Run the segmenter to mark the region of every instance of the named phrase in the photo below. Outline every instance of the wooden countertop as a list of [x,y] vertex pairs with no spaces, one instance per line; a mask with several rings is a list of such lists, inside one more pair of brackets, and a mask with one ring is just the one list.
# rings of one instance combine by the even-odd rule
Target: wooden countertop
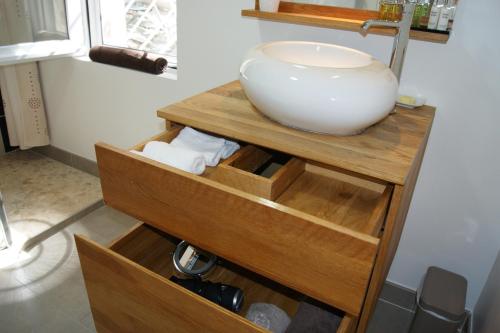
[[288,128],[266,118],[253,107],[246,97],[238,81],[235,81],[158,110],[158,116],[167,120],[229,137],[235,139],[281,151],[293,155],[319,162],[395,184],[404,185],[413,162],[431,127],[436,108],[426,106],[413,110],[397,107],[396,112],[359,135],[344,137],[311,133]]

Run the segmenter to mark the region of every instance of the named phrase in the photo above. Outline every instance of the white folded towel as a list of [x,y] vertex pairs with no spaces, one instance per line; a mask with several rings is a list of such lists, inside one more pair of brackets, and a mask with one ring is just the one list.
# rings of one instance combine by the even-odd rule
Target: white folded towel
[[171,142],[171,146],[188,149],[202,153],[208,166],[216,166],[219,162],[221,158],[225,159],[229,157],[241,147],[235,142],[212,136],[195,130],[189,127],[186,127],[181,130],[178,136]]
[[227,140],[225,140],[225,143],[222,152],[222,159],[226,159],[232,155],[238,150],[240,149],[240,145],[235,142]]
[[167,143],[158,141],[151,141],[146,144],[142,152],[133,150],[131,152],[151,159],[188,172],[198,175],[202,174],[205,170],[206,165],[204,156],[201,153],[179,147],[175,147]]

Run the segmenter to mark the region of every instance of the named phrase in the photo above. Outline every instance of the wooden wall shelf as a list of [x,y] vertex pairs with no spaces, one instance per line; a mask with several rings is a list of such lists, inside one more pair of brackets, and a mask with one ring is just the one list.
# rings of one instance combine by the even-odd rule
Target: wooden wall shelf
[[[345,8],[326,6],[303,4],[299,4],[288,2],[281,2],[280,7],[278,12],[266,12],[255,9],[242,10],[241,15],[247,17],[252,17],[260,19],[281,22],[314,26],[328,28],[360,32],[362,22],[368,19],[377,18],[378,13],[376,11],[351,9]],[[446,43],[449,38],[449,34],[429,31],[411,30],[410,35],[410,39],[439,43]],[[376,28],[369,29],[369,33],[379,35],[394,36],[397,29],[389,28]],[[259,8],[257,3],[256,8]]]

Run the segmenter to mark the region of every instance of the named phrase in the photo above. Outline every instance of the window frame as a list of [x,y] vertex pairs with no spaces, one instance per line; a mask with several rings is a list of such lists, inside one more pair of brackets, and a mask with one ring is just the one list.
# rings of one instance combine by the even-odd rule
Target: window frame
[[[103,42],[102,27],[102,23],[100,3],[101,0],[86,0],[87,4],[88,12],[88,19],[90,38],[90,47],[101,46],[119,47],[120,46],[106,44]],[[168,67],[173,69],[177,69],[178,60],[178,56],[174,56],[162,54],[158,54],[153,52],[144,51],[152,54],[163,57],[168,61]],[[136,50],[138,49],[126,48],[129,49]]]
[[14,44],[10,45],[0,46],[0,66],[16,64],[71,56],[82,53],[88,48],[89,42],[87,31],[87,23],[84,15],[81,14],[88,12],[84,1],[65,0],[66,12],[66,21],[68,29],[68,35],[69,39],[65,40],[53,40]]

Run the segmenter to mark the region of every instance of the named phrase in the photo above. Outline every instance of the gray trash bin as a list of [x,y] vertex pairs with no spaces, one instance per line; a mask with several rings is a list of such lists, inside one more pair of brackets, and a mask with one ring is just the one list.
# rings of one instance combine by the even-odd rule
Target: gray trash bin
[[467,317],[467,313],[465,309],[465,305],[467,285],[467,281],[464,277],[437,267],[430,267],[427,272],[422,285],[421,289],[418,294],[416,313],[410,331],[412,333],[454,333],[461,332]]

